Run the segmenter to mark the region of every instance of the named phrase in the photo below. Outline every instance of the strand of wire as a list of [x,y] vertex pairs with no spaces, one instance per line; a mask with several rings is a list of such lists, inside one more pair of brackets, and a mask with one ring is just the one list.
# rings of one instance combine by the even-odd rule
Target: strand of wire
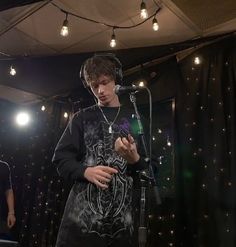
[[93,23],[98,24],[115,29],[129,29],[134,28],[141,25],[146,22],[152,18],[157,15],[157,14],[161,9],[158,5],[158,8],[154,14],[153,14],[143,21],[138,23],[134,25],[126,26],[118,26],[109,24],[92,19],[75,14],[71,12],[65,10],[60,7],[56,4],[52,2],[50,3],[57,8],[62,12],[65,14],[73,16],[77,18],[85,20]]

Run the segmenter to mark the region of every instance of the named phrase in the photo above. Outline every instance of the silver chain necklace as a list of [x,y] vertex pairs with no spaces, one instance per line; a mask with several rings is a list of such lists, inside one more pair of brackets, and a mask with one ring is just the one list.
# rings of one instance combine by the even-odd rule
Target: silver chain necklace
[[108,121],[107,117],[106,116],[100,106],[98,104],[98,107],[100,110],[102,114],[102,115],[104,118],[106,122],[109,126],[108,131],[109,134],[112,134],[113,132],[112,127],[116,120],[120,112],[120,105],[119,107],[116,115],[113,121],[112,122]]

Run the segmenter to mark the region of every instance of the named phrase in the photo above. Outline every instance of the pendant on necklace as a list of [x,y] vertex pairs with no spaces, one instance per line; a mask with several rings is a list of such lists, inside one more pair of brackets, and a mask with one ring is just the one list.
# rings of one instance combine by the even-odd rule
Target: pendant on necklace
[[112,127],[113,126],[109,125],[108,132],[110,134],[112,134]]

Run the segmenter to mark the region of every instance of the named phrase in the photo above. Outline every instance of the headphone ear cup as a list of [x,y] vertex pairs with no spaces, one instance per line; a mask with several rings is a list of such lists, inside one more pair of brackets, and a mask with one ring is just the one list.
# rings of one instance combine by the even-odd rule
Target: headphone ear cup
[[92,91],[91,91],[90,87],[88,87],[87,83],[84,76],[84,64],[85,64],[84,62],[81,66],[79,74],[80,75],[80,79],[84,87],[89,93],[93,95]]
[[85,80],[83,71],[84,69],[84,62],[81,66],[79,74],[80,79],[84,87],[85,87]]
[[118,84],[123,84],[123,73],[121,68],[116,68],[116,79]]

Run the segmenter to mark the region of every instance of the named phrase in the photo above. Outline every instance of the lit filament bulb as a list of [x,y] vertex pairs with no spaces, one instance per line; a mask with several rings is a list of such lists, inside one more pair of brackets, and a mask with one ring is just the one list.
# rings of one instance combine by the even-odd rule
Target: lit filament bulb
[[147,19],[148,17],[148,13],[146,8],[146,4],[142,1],[140,9],[141,9],[140,16],[142,19]]

